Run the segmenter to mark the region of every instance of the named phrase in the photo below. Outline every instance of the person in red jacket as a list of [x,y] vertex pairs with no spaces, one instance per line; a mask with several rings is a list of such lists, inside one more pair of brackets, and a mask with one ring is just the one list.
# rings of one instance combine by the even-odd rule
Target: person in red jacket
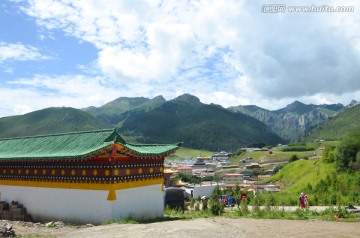
[[299,197],[299,207],[303,209],[304,208],[306,208],[305,201],[305,197],[303,192],[302,192]]

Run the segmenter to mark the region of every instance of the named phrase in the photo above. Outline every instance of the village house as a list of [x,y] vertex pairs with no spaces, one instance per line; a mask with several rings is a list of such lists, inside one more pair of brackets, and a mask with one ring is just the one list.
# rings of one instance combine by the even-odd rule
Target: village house
[[227,161],[232,155],[232,153],[224,152],[226,151],[221,151],[221,152],[213,154],[211,157],[212,160],[219,161]]
[[180,144],[154,145],[139,145],[127,143],[115,130],[111,129],[40,136],[4,139],[0,139],[0,194],[3,201],[17,201],[23,205],[31,215],[34,220],[60,220],[73,223],[87,223],[100,224],[109,219],[118,219],[131,216],[136,219],[149,219],[163,216],[164,206],[164,158],[179,148]]
[[186,166],[184,167],[178,167],[178,172],[179,174],[183,174],[183,175],[191,177],[193,175],[192,168],[193,167]]
[[246,169],[251,170],[256,169],[260,169],[261,167],[262,166],[257,163],[252,163],[247,165],[246,164]]
[[263,147],[265,148],[256,148],[256,147],[254,148],[250,147],[252,148],[247,148],[248,147],[244,148],[239,149],[244,152],[250,152],[263,151],[267,151],[270,149]]
[[234,185],[239,184],[243,182],[243,174],[224,174],[223,177],[223,182],[227,185],[232,184]]

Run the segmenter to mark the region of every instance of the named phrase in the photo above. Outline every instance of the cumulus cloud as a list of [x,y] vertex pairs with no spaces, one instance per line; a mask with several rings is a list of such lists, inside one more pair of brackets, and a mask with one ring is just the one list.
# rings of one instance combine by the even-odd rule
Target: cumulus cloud
[[48,59],[48,57],[44,55],[41,54],[38,49],[32,46],[22,45],[24,44],[18,43],[9,43],[0,41],[0,62],[8,61],[9,60],[18,61],[39,60],[43,60]]
[[0,110],[0,115],[4,115],[21,114],[40,109],[50,107],[61,107],[63,106],[79,108],[83,108],[91,106],[100,106],[122,95],[128,95],[126,89],[107,87],[109,86],[103,84],[103,79],[99,77],[88,77],[81,75],[36,75],[33,77],[14,80],[0,86],[1,94],[3,98],[11,98],[11,100],[3,100],[1,109]]
[[[103,1],[90,0],[74,1],[53,1],[30,0],[21,7],[22,11],[36,20],[37,24],[48,31],[61,30],[68,35],[93,44],[98,50],[97,66],[102,75],[98,76],[119,88],[125,88],[128,96],[143,96],[152,97],[160,94],[172,98],[182,93],[192,93],[208,103],[212,102],[226,106],[242,104],[257,104],[266,108],[279,107],[296,99],[323,101],[330,101],[330,97],[344,100],[351,96],[359,96],[360,82],[357,78],[360,72],[360,18],[358,1],[332,1],[324,0],[302,1],[265,1],[261,3],[254,1],[209,1],[205,0],[193,1],[119,1],[115,0]],[[266,14],[261,12],[262,4],[276,4],[318,6],[325,5],[334,6],[343,5],[354,6],[355,12],[341,13],[320,12],[315,13],[303,12],[294,13],[287,11],[276,14]],[[68,83],[50,84],[58,90],[69,89],[81,81],[86,85],[86,80],[77,78]],[[47,87],[50,79],[38,77],[31,82]],[[37,53],[36,49],[27,47],[30,52]]]

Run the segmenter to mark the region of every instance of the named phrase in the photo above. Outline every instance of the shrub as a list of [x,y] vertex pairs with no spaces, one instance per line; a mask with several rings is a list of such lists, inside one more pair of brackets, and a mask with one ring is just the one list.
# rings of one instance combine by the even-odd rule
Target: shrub
[[208,208],[208,203],[207,199],[204,199],[202,202],[202,210],[207,210]]
[[224,210],[224,208],[223,204],[218,202],[214,202],[214,203],[211,207],[210,209],[211,213],[212,214],[216,216],[218,216],[222,214]]
[[294,155],[292,155],[289,161],[289,163],[299,160],[299,159],[295,153]]
[[[356,163],[357,165],[357,156],[360,151],[360,130],[354,132],[350,134],[345,138],[343,140],[338,146],[335,160],[337,168],[340,170],[352,170],[357,168]],[[355,162],[355,168],[352,167]]]
[[194,207],[195,211],[199,211],[200,210],[200,206],[199,202],[196,202],[195,205],[195,209]]
[[314,149],[314,147],[304,146],[287,146],[285,148],[284,146],[281,150],[284,152],[295,151],[313,151]]
[[192,197],[191,196],[189,203],[189,205],[190,209],[194,209],[195,201],[196,200]]

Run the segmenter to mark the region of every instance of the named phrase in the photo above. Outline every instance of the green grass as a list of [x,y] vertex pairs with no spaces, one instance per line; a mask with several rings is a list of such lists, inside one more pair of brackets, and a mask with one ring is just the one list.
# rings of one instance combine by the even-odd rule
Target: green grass
[[335,141],[321,141],[321,142],[319,141],[307,142],[307,145],[315,148],[322,148],[328,146],[336,146],[342,141],[338,140],[333,140]]
[[325,141],[321,142],[319,141],[317,142],[307,142],[306,146],[316,148],[311,151],[292,151],[286,152],[282,151],[282,147],[274,147],[269,151],[244,152],[240,155],[231,157],[230,160],[233,165],[237,165],[242,164],[242,160],[248,157],[253,158],[258,163],[275,161],[278,160],[288,160],[295,154],[299,158],[303,158],[307,157],[310,158],[313,156],[321,156],[323,151],[318,149],[327,146],[334,146],[338,145],[341,141]]
[[321,159],[315,159],[313,160],[299,160],[286,165],[276,174],[269,178],[261,182],[264,183],[273,183],[281,186],[281,191],[277,193],[266,194],[262,194],[257,197],[263,202],[264,202],[272,197],[277,205],[296,205],[298,202],[298,197],[301,192],[307,193],[311,205],[325,205],[338,204],[342,205],[355,204],[360,204],[360,171],[355,172],[353,173],[337,172],[333,164],[323,163]]
[[[241,218],[269,219],[278,219],[301,220],[307,220],[312,219],[332,221],[341,221],[356,222],[360,222],[360,216],[356,214],[351,213],[340,207],[330,207],[322,211],[311,210],[307,209],[303,210],[302,209],[298,209],[294,211],[286,211],[280,207],[276,206],[268,206],[261,209],[255,206],[251,209],[246,204],[242,204],[238,209],[224,210],[220,216],[234,219]],[[210,209],[204,211],[202,210],[187,210],[184,212],[171,209],[165,209],[165,216],[169,218],[172,217],[172,218],[176,217],[179,219],[183,219],[206,218],[215,217],[217,216],[211,213]],[[335,219],[334,215],[338,215],[340,217]]]
[[171,155],[166,158],[166,160],[170,161],[177,160],[182,160],[192,158],[196,158],[200,153],[202,157],[209,157],[213,155],[215,153],[213,152],[209,152],[211,151],[193,149],[181,147],[181,148],[176,151],[175,154]]
[[116,219],[111,219],[104,222],[103,225],[107,225],[116,223],[117,224],[138,224],[139,222],[139,221],[130,217],[124,217],[126,218]]
[[268,162],[279,160],[289,160],[295,153],[299,158],[310,157],[315,155],[319,155],[315,150],[313,151],[305,151],[299,152],[295,151],[285,152],[282,151],[277,147],[273,149],[271,154],[269,151],[263,151],[245,152],[238,156],[231,157],[230,160],[233,165],[237,165],[242,164],[242,160],[243,160],[248,157],[250,157],[254,159],[254,161],[259,163],[266,162],[270,161]]
[[320,163],[319,159],[315,160],[300,160],[289,164],[281,169],[281,171],[270,178],[264,180],[264,183],[271,182],[279,182],[287,188],[286,191],[288,193],[297,193],[302,188],[306,187],[308,183],[314,183],[323,178],[324,180],[329,173],[335,172],[335,168],[332,164],[328,164]]
[[[319,212],[317,211],[306,209],[305,210],[301,209],[297,209],[294,211],[286,211],[280,207],[273,207],[269,206],[263,209],[258,208],[260,207],[255,207],[251,210],[245,205],[227,215],[236,218],[238,217],[251,218],[280,219],[299,220],[307,220],[312,219],[332,221],[339,221],[360,222],[360,216],[353,214],[349,212],[343,208],[339,207],[329,207],[329,208]],[[336,214],[339,218],[334,218]]]

